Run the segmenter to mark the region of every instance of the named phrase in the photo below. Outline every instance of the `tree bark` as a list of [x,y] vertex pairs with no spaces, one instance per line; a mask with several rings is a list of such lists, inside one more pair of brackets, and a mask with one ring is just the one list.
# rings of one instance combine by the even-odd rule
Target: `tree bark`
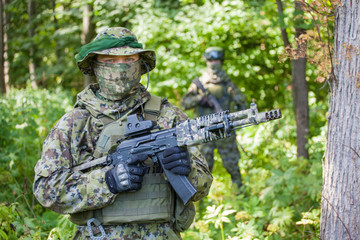
[[[83,45],[88,43],[91,41],[95,34],[95,25],[93,21],[93,7],[91,4],[87,4],[84,6],[83,17],[83,25],[82,30],[81,41]],[[94,77],[88,75],[84,75],[84,87],[94,82],[95,82],[95,77]]]
[[[52,3],[53,18],[54,28],[55,26],[55,31],[56,33],[59,28],[58,25],[58,21],[56,17],[56,0],[53,0]],[[55,51],[57,59],[60,60],[61,58],[61,49],[57,43],[57,40],[56,42]],[[60,63],[61,65],[61,62]]]
[[323,163],[323,184],[321,208],[321,215],[320,238],[325,240],[334,239],[360,239],[360,91],[359,87],[360,77],[360,0],[343,0],[339,6],[338,5],[335,12],[334,49],[333,61],[334,69],[334,75],[330,83],[330,90],[328,118],[327,141],[325,160]]
[[5,84],[4,67],[4,51],[5,53],[4,46],[4,9],[3,0],[0,0],[0,93],[2,94],[6,94]]
[[[296,122],[297,144],[297,157],[309,158],[308,151],[306,147],[307,143],[307,138],[309,130],[309,116],[308,93],[308,85],[306,79],[306,51],[307,49],[306,42],[296,41],[296,56],[291,56],[292,82],[291,80],[292,93]],[[284,44],[288,51],[290,51],[290,44],[283,19],[284,16],[283,11],[283,6],[281,0],[276,0],[281,29],[281,33]],[[303,22],[302,18],[303,12],[301,9],[301,2],[295,1],[295,11],[297,15],[295,17],[295,32],[297,40],[305,31],[301,26]]]
[[9,18],[5,10],[6,5],[9,3],[9,0],[0,0],[0,53],[0,91],[2,94],[6,94],[10,91],[9,80],[9,73],[8,75],[9,69],[8,54],[7,31],[9,24]]
[[[30,48],[29,51],[29,71],[31,84],[32,88],[37,89],[38,85],[36,81],[36,75],[37,63],[35,58],[36,48],[35,44],[32,43]],[[33,38],[35,34],[36,26],[34,23],[34,19],[36,15],[36,0],[29,0],[28,5],[28,6],[29,28],[28,33],[30,39],[34,39]]]
[[304,13],[301,7],[301,2],[295,0],[295,33],[297,41],[296,44],[296,51],[297,57],[291,61],[292,71],[292,92],[294,104],[294,108],[296,120],[297,146],[297,157],[303,157],[308,159],[309,157],[308,151],[306,147],[307,143],[307,138],[309,131],[309,116],[308,93],[308,85],[306,79],[306,62],[307,42],[300,40],[301,35],[306,33],[306,30],[302,26],[304,23],[303,19]]

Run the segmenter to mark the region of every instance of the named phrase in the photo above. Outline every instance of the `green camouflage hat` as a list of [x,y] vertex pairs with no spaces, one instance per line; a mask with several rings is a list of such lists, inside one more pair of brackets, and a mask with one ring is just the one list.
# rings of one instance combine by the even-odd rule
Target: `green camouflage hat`
[[[75,57],[79,68],[85,75],[94,75],[92,67],[91,62],[93,58],[96,54],[109,55],[130,55],[139,53],[141,59],[147,64],[145,65],[142,61],[141,66],[141,75],[147,73],[147,67],[149,72],[155,68],[156,62],[156,56],[153,50],[146,49],[142,49],[142,44],[137,42],[136,36],[129,30],[125,28],[121,27],[115,27],[113,28],[109,28],[99,33],[92,42],[83,46]],[[100,46],[100,50],[92,50],[84,51],[87,46],[96,42],[101,42],[103,39],[111,39],[115,41],[117,40],[117,43],[112,45],[104,45]],[[118,40],[126,40],[122,42]]]

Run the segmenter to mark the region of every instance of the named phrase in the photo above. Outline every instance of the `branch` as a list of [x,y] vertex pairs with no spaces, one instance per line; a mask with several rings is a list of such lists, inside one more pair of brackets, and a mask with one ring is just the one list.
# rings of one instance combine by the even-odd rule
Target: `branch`
[[[332,55],[330,47],[330,46],[329,42],[327,45],[330,57],[331,70],[331,74],[333,77],[335,81],[336,84],[338,82],[336,76],[335,77],[334,67],[332,59]],[[327,19],[327,32],[326,30],[328,37],[328,41],[330,41],[330,35],[329,22]],[[330,87],[330,84],[329,85]]]
[[349,146],[350,149],[353,150],[356,155],[360,158],[360,154],[357,152],[356,151],[353,147]]
[[[330,14],[323,14],[318,11],[314,8],[308,3],[306,1],[302,0],[302,1],[306,6],[307,4],[307,7],[320,15],[329,17],[334,16],[334,13]],[[322,3],[324,5],[325,5],[323,1]]]
[[285,27],[285,22],[284,24],[282,16],[283,14],[283,8],[281,0],[276,0],[277,7],[278,13],[280,24],[282,38],[284,43],[285,47],[290,46],[290,43],[287,35],[286,28],[283,28],[284,25]]
[[350,240],[353,240],[350,233],[348,229],[340,217],[338,213],[335,209],[334,207],[329,201],[326,197],[322,196],[332,208],[336,214],[338,219],[340,220],[347,233],[349,236]]
[[344,144],[342,143],[341,142],[342,145],[349,148],[360,158],[360,154],[352,147]]

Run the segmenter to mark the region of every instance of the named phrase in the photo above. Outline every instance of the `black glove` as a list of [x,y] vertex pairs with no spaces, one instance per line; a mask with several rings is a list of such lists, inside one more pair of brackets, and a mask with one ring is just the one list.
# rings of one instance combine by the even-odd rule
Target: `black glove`
[[182,175],[186,175],[186,176],[190,173],[191,169],[190,158],[189,154],[186,148],[176,146],[171,148],[166,149],[163,153],[163,164],[166,169],[174,173],[175,174]]
[[207,108],[211,107],[209,108],[213,107],[213,105],[211,101],[210,102],[208,96],[205,95],[200,101],[199,105],[203,107],[207,107]]
[[114,194],[127,191],[127,192],[131,192],[136,191],[140,189],[142,185],[143,177],[145,173],[145,168],[141,163],[149,157],[145,154],[139,154],[141,155],[130,156],[132,157],[125,162],[122,162],[118,164],[113,168],[107,171],[105,175],[105,179],[110,191]]

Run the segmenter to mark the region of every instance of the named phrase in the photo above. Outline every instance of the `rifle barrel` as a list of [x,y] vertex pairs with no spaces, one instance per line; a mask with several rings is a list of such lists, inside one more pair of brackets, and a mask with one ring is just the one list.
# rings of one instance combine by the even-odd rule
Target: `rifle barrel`
[[[276,110],[271,110],[266,112],[256,113],[257,114],[251,116],[247,115],[249,117],[235,121],[232,122],[232,126],[233,128],[242,126],[250,124],[256,125],[260,123],[266,122],[277,119],[281,118],[282,116],[280,109],[274,109]],[[237,116],[235,119],[239,119],[241,114],[238,114],[242,112],[237,112],[233,113],[238,115]],[[252,109],[247,109],[249,110],[242,111],[244,112]]]

